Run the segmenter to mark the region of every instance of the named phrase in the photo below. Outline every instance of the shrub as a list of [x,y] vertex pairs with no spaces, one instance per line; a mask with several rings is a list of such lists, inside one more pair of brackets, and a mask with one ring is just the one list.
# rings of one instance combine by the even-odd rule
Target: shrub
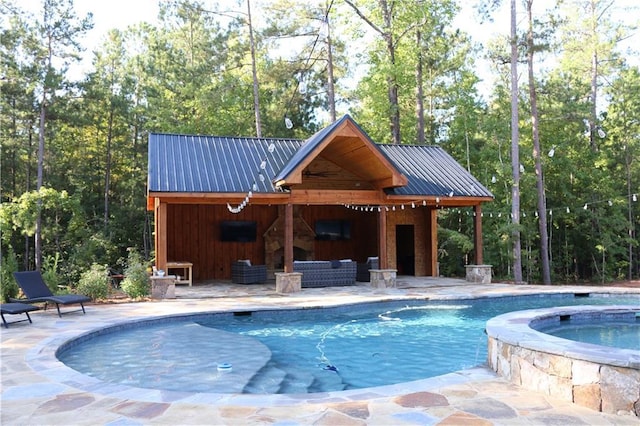
[[127,266],[124,272],[125,277],[121,284],[122,289],[130,298],[139,298],[149,295],[150,291],[150,280],[147,272],[147,268],[138,252],[130,248],[127,262]]
[[2,256],[0,268],[0,296],[2,303],[8,302],[12,298],[16,298],[19,292],[19,288],[13,276],[13,272],[18,271],[18,261],[15,253],[12,247],[10,245],[6,254],[6,256]]
[[56,253],[55,256],[47,256],[43,259],[43,263],[41,273],[44,281],[50,289],[52,293],[57,294],[60,292],[60,287],[62,280],[58,272],[58,265],[60,257],[59,253]]
[[90,269],[82,273],[77,286],[77,292],[88,296],[95,300],[108,298],[110,292],[110,288],[108,276],[108,269],[106,265],[100,265],[95,263],[91,265]]

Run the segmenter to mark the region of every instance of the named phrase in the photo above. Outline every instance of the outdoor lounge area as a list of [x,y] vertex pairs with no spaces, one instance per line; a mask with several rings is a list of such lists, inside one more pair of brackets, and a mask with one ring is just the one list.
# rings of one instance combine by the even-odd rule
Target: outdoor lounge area
[[[468,283],[462,280],[408,277],[399,277],[397,288],[380,290],[361,284],[343,287],[311,288],[285,297],[276,295],[272,283],[247,286],[221,282],[201,283],[176,288],[176,299],[154,302],[87,305],[88,315],[59,318],[54,310],[32,312],[33,324],[23,323],[13,325],[0,334],[3,367],[0,420],[3,425],[39,424],[60,425],[76,424],[82,419],[91,424],[127,423],[146,424],[266,424],[287,422],[298,424],[490,424],[563,424],[636,425],[638,420],[630,416],[605,414],[532,391],[521,389],[482,366],[430,379],[362,391],[299,396],[281,395],[246,395],[182,394],[177,398],[149,389],[131,388],[125,391],[76,372],[72,374],[55,359],[53,349],[66,339],[104,326],[156,316],[176,315],[196,312],[271,309],[366,302],[420,297],[429,299],[532,294],[561,291],[570,293],[583,292],[587,288],[578,286],[516,286],[498,283],[487,285]],[[606,288],[612,292],[634,292],[640,295],[640,289]]]

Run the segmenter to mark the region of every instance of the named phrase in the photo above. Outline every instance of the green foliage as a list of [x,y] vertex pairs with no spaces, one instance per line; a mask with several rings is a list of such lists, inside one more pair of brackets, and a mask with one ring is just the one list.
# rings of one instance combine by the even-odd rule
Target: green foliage
[[439,265],[440,274],[444,276],[455,276],[460,277],[465,276],[465,265],[470,263],[469,256],[473,249],[473,243],[469,236],[455,230],[443,228],[438,228]]
[[147,270],[147,265],[143,262],[139,253],[134,249],[130,249],[126,268],[124,272],[125,277],[121,284],[122,289],[130,298],[140,298],[150,294],[150,279]]
[[95,300],[104,299],[108,298],[111,289],[108,274],[108,267],[105,265],[101,265],[93,263],[90,268],[81,274],[76,290],[79,294],[83,294],[88,296]]
[[10,246],[6,253],[2,256],[0,268],[0,294],[1,302],[4,303],[9,302],[10,299],[18,296],[19,288],[13,276],[13,272],[18,271],[18,261],[15,253]]
[[57,253],[53,256],[48,256],[44,258],[43,263],[42,269],[41,273],[44,281],[52,292],[55,294],[60,292],[60,287],[63,281],[61,277],[58,272],[58,264],[61,256]]

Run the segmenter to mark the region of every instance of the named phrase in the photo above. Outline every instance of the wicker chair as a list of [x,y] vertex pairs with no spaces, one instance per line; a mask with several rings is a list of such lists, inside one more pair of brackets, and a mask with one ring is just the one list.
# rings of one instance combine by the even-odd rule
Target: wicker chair
[[369,257],[365,263],[357,263],[357,269],[356,280],[360,282],[370,282],[370,274],[369,269],[379,269],[379,257]]
[[239,260],[232,263],[231,267],[232,271],[232,282],[239,284],[253,284],[266,282],[267,278],[267,272],[266,265],[252,265],[249,261]]

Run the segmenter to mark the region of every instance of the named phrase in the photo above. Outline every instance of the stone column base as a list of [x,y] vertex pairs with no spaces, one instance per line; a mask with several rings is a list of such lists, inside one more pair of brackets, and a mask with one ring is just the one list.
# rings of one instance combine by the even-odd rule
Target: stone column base
[[301,285],[302,273],[296,272],[289,273],[279,272],[275,272],[276,282],[276,293],[292,293],[301,291]]
[[393,269],[370,269],[370,286],[374,288],[396,288],[396,278],[397,270]]
[[175,285],[176,277],[171,275],[169,276],[151,276],[151,297],[154,299],[175,299]]
[[491,283],[492,277],[492,265],[466,265],[466,281],[476,283],[488,284]]

